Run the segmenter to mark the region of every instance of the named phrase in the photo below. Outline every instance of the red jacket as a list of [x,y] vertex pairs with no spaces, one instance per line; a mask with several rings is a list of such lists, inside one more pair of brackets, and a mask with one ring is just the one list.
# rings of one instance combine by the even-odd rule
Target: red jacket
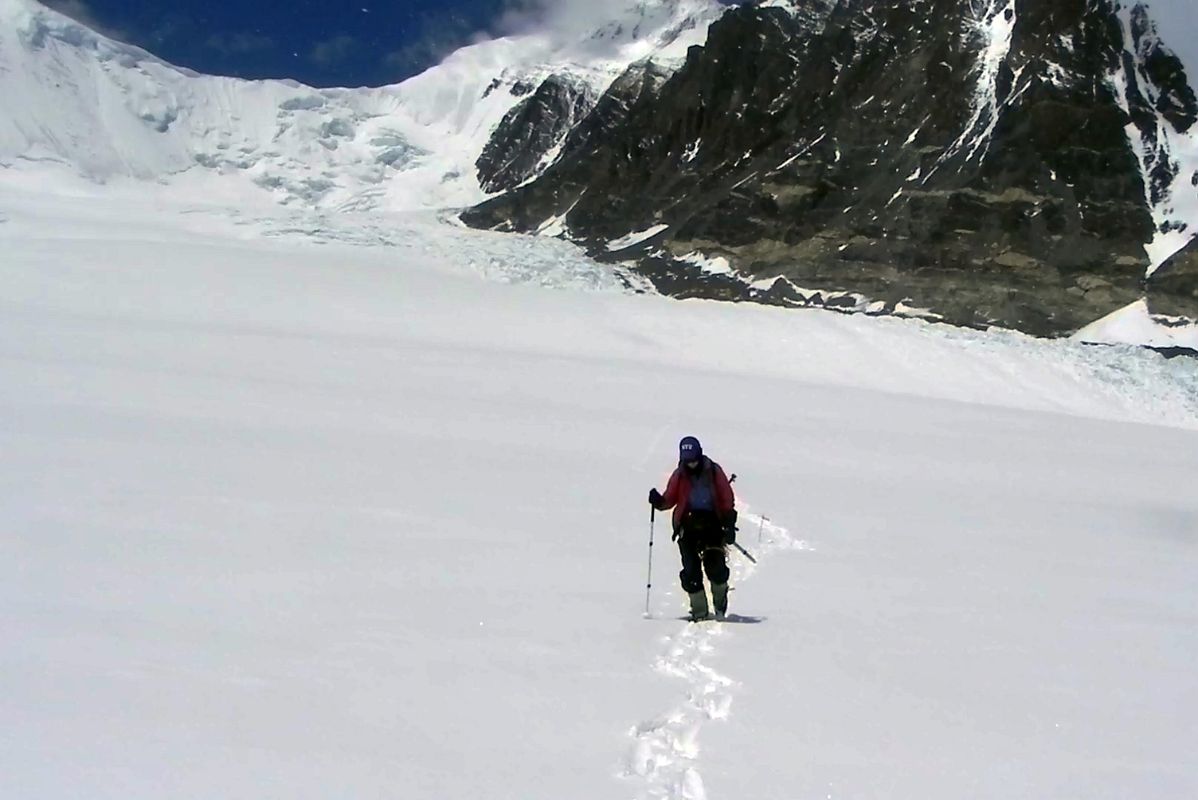
[[[663,511],[673,508],[673,526],[678,529],[687,510],[691,484],[691,478],[685,467],[679,466],[671,476],[658,508]],[[722,521],[735,509],[735,497],[730,483],[722,468],[715,462],[704,456],[705,468],[712,470],[712,483],[715,499],[715,511]]]

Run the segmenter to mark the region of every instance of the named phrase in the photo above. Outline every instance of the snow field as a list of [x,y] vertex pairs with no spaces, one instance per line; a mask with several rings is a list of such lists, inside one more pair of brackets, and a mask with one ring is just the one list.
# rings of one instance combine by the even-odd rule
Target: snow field
[[[677,708],[637,724],[631,732],[633,745],[628,754],[624,776],[642,785],[638,797],[701,800],[707,796],[700,771],[700,735],[707,722],[728,719],[738,684],[732,679],[706,665],[707,657],[718,650],[728,631],[727,625],[763,623],[766,619],[731,612],[725,624],[716,623],[688,624],[677,633],[665,639],[665,648],[653,664],[657,672],[684,681],[687,687],[686,701]],[[780,549],[803,550],[805,545],[790,538],[786,531],[763,517],[741,512],[740,523],[745,534],[740,537],[757,550],[756,559]],[[741,586],[752,574],[755,566],[737,551],[730,549],[731,586]]]
[[[0,620],[0,771],[9,793],[24,798],[612,797],[668,798],[771,797],[1192,797],[1198,785],[1191,757],[1196,549],[1194,366],[1148,353],[967,333],[927,324],[623,295],[580,262],[557,274],[565,250],[443,226],[428,218],[319,217],[251,208],[234,215],[164,191],[142,197],[113,184],[98,199],[46,172],[39,191],[9,172],[0,196]],[[685,433],[739,477],[743,545],[763,558],[751,575],[738,555],[731,611],[761,623],[687,626],[667,521],[657,521],[652,620],[643,620],[648,486],[662,485]],[[383,233],[376,247],[348,245]]]
[[[719,8],[709,2],[626,4],[644,26],[604,26],[580,48],[575,31],[482,43],[402,86],[351,92],[193,76],[16,0],[0,0],[0,84],[11,112],[0,123],[0,663],[0,795],[24,798],[653,798],[1190,798],[1197,795],[1195,706],[1198,372],[1191,360],[909,322],[626,296],[634,276],[592,263],[562,241],[461,230],[430,213],[365,213],[468,203],[481,197],[470,166],[513,99],[508,87],[564,67],[599,85],[649,50],[680,56]],[[762,559],[754,569],[735,554],[731,611],[748,624],[686,625],[667,522],[658,520],[652,619],[641,619],[646,549],[645,491],[664,481],[679,436],[694,433],[739,480],[743,544]],[[1092,334],[1142,335],[1147,322],[1129,311],[1101,322]],[[1186,3],[1152,0],[1158,21],[1193,20]],[[697,24],[669,42],[659,36],[690,16]],[[74,171],[108,180],[103,187],[67,176]],[[1191,64],[1185,41],[1166,39]]]

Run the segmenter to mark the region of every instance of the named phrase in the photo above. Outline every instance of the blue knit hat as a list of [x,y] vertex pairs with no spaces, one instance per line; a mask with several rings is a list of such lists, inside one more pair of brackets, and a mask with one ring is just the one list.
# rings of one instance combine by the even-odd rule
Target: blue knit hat
[[698,439],[692,436],[687,436],[682,439],[679,444],[679,458],[680,462],[685,462],[697,460],[702,457],[703,451],[700,443]]

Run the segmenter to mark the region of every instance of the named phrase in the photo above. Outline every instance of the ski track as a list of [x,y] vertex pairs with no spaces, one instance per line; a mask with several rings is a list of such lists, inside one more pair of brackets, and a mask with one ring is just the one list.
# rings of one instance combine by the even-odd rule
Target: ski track
[[[680,631],[664,639],[663,652],[653,661],[655,671],[683,681],[686,687],[686,699],[674,709],[638,723],[628,732],[632,741],[627,752],[622,777],[640,784],[635,796],[639,800],[708,800],[700,772],[700,732],[709,721],[726,719],[730,714],[738,683],[705,663],[719,651],[720,642],[734,635],[727,624],[682,622]],[[739,541],[760,561],[774,551],[810,549],[806,543],[793,539],[787,530],[758,515],[741,512]],[[731,584],[734,589],[753,576],[756,567],[732,547],[730,551]],[[734,591],[730,599],[730,617],[736,618],[736,595]],[[676,602],[680,594],[676,586],[669,596]]]

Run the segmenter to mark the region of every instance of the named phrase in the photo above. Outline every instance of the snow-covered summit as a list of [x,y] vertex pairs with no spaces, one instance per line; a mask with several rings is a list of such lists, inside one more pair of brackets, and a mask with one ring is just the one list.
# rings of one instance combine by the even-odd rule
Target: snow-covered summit
[[[623,64],[649,57],[662,61],[675,60],[684,57],[688,47],[704,42],[708,25],[724,11],[722,4],[708,0],[626,0],[618,11],[595,25],[593,30],[585,30],[567,45],[571,51]],[[601,6],[608,15],[611,10]]]
[[716,0],[633,0],[605,14],[603,24],[590,30],[538,29],[472,45],[451,55],[444,63],[398,85],[378,88],[318,90],[289,80],[250,81],[201,75],[169,64],[136,47],[115,42],[31,0],[0,0],[0,95],[6,99],[0,115],[0,165],[37,161],[60,162],[96,180],[124,177],[160,180],[193,169],[210,169],[248,180],[290,202],[349,208],[404,208],[466,205],[483,198],[473,166],[495,127],[528,90],[550,75],[565,72],[600,91],[632,62],[651,57],[664,63],[681,60],[689,46],[704,41],[707,26],[725,10]]

